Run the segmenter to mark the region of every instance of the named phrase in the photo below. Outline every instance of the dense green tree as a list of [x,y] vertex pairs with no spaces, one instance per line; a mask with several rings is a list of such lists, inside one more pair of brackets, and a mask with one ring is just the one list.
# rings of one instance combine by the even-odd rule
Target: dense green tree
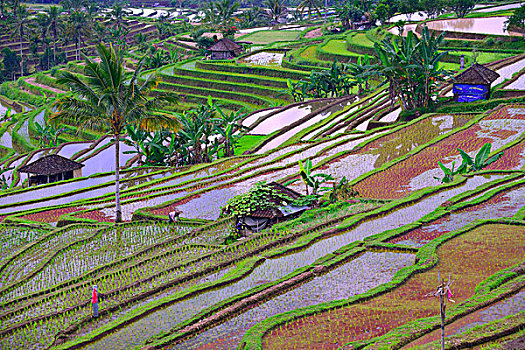
[[381,24],[385,24],[387,21],[392,15],[391,11],[390,10],[390,6],[384,2],[382,2],[378,4],[374,10],[373,17],[381,22]]
[[435,18],[446,11],[447,6],[447,2],[443,0],[422,0],[420,1],[421,11],[422,11],[426,13],[429,18]]
[[175,129],[179,126],[177,120],[166,114],[159,112],[159,108],[168,102],[175,102],[175,96],[156,90],[157,82],[154,76],[150,76],[143,82],[138,82],[142,69],[142,62],[138,63],[137,68],[132,76],[126,76],[123,61],[123,50],[112,47],[108,49],[100,43],[97,48],[99,63],[85,56],[85,63],[84,74],[86,78],[82,80],[70,72],[62,72],[57,82],[70,87],[72,94],[62,96],[52,105],[56,110],[55,114],[51,116],[50,121],[59,123],[65,120],[71,121],[80,127],[97,127],[104,130],[108,130],[115,139],[115,188],[116,222],[120,222],[122,218],[121,214],[119,174],[120,158],[120,139],[127,125],[132,124],[149,131],[161,128],[170,128]]
[[364,12],[359,8],[355,6],[349,2],[344,2],[343,4],[339,4],[339,2],[337,2],[335,7],[337,18],[341,21],[343,29],[347,30],[351,28],[351,22],[359,22],[364,14]]
[[507,21],[505,23],[507,27],[516,27],[522,31],[524,38],[525,36],[525,5],[522,5],[522,6],[514,11],[513,15],[509,17]]
[[399,12],[408,14],[408,18],[410,21],[410,14],[421,10],[421,8],[419,0],[399,0],[398,5],[398,10]]
[[474,7],[476,2],[475,0],[450,0],[449,5],[450,9],[455,13],[456,13],[457,17],[462,18],[466,16]]
[[3,57],[2,64],[1,76],[3,77],[3,80],[13,80],[15,76],[18,69],[20,69],[20,61],[18,55],[9,48],[4,48],[1,52],[1,56]]
[[0,0],[0,17],[7,17],[7,1],[5,0]]
[[447,52],[439,52],[439,47],[443,41],[444,35],[435,36],[434,32],[430,33],[428,27],[424,27],[420,39],[409,32],[405,38],[386,39],[381,43],[375,43],[375,49],[379,62],[376,68],[370,71],[371,75],[385,78],[389,85],[390,97],[392,101],[398,100],[404,110],[414,110],[422,108],[427,108],[435,95],[435,87],[446,78],[447,72],[438,67],[440,61]]

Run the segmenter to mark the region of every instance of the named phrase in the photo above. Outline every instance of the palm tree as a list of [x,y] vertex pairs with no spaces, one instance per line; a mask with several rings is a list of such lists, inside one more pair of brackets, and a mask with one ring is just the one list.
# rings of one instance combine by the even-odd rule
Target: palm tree
[[82,39],[90,34],[90,29],[88,25],[88,19],[87,15],[83,12],[79,11],[75,11],[69,15],[69,19],[67,32],[69,37],[73,40],[75,44],[76,60],[80,60],[80,50]]
[[237,1],[227,0],[223,0],[216,3],[215,4],[215,9],[218,14],[221,23],[228,22],[230,21],[234,13],[239,7],[240,6],[238,2]]
[[320,19],[322,16],[320,10],[322,6],[322,5],[319,0],[302,0],[299,4],[297,8],[297,10],[301,12],[304,15],[306,9],[307,9],[308,16],[310,20],[312,17],[312,10],[315,10]]
[[62,9],[56,6],[52,6],[47,9],[46,14],[48,16],[49,20],[49,31],[52,33],[53,37],[53,61],[56,62],[56,44],[58,35],[58,31],[61,26],[60,15],[62,11]]
[[[36,22],[38,30],[36,34],[39,36],[39,40],[42,44],[43,52],[46,52],[46,49],[49,44],[48,33],[49,33],[50,23],[50,17],[46,14],[48,13],[44,13],[42,14],[38,14],[36,18]],[[47,55],[47,66],[49,69],[49,55]]]
[[124,18],[126,15],[126,13],[122,6],[118,4],[117,4],[113,6],[111,11],[107,13],[106,18],[115,26],[117,30],[120,30],[127,27],[127,23]]
[[21,77],[25,76],[24,75],[23,68],[24,67],[23,42],[24,38],[28,33],[30,29],[31,21],[29,17],[29,14],[25,6],[21,5],[16,12],[17,13],[16,17],[12,18],[11,22],[11,38],[18,36],[19,40],[20,58],[21,56],[20,65]]
[[50,118],[52,122],[60,122],[66,120],[72,120],[80,127],[98,127],[109,131],[115,140],[115,188],[116,222],[120,222],[122,218],[120,202],[119,176],[120,156],[120,138],[127,125],[133,124],[149,131],[165,127],[178,128],[179,122],[166,114],[158,112],[159,108],[166,103],[176,101],[175,96],[157,91],[156,87],[158,83],[155,77],[149,76],[145,81],[139,82],[139,77],[142,70],[142,59],[132,77],[126,76],[123,63],[123,49],[107,48],[102,44],[98,44],[97,48],[99,63],[85,56],[85,67],[84,71],[85,79],[81,80],[75,75],[69,72],[63,72],[56,83],[69,86],[73,94],[60,97],[53,105],[57,112]]
[[288,10],[284,5],[283,1],[281,0],[267,0],[264,5],[269,8],[262,14],[269,19],[271,23],[278,23],[279,19],[284,18],[288,14]]

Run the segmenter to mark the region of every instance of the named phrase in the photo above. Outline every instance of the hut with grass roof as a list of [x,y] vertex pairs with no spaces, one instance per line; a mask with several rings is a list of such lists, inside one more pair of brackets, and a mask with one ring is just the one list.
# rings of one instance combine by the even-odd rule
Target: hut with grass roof
[[484,100],[490,98],[490,93],[491,85],[500,75],[494,71],[479,64],[476,63],[455,77],[455,80],[453,85],[454,101],[459,102],[471,102],[479,100]]
[[18,169],[18,173],[27,173],[28,175],[29,186],[50,183],[70,179],[81,176],[81,170],[84,165],[75,161],[69,159],[56,154],[53,154],[42,157],[37,160]]
[[238,56],[244,49],[237,43],[228,38],[224,38],[219,40],[208,48],[211,54],[211,60],[219,60],[232,59]]
[[[293,203],[289,203],[286,205],[281,205],[279,200],[270,198],[270,200],[278,204],[274,207],[266,208],[257,208],[248,215],[238,218],[237,224],[242,226],[247,230],[254,232],[258,232],[276,223],[293,218],[298,216],[311,207],[306,205],[294,205]],[[287,187],[275,182],[272,182],[267,185],[278,193],[286,196],[292,200],[300,199],[303,195]]]

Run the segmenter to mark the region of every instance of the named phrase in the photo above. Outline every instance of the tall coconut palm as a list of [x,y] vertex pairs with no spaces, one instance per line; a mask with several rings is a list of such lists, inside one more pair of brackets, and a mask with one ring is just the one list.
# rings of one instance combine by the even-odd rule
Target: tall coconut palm
[[269,8],[264,10],[263,15],[269,19],[272,24],[276,24],[280,21],[278,20],[284,18],[288,15],[288,10],[286,6],[284,6],[284,2],[281,0],[267,0],[264,4],[264,5]]
[[18,37],[19,41],[20,57],[20,66],[21,76],[24,76],[23,68],[24,66],[23,41],[26,36],[30,30],[32,22],[26,7],[21,4],[16,12],[16,17],[12,18],[10,23],[11,29],[11,38]]
[[84,79],[80,79],[75,75],[64,71],[56,82],[69,86],[72,94],[60,97],[53,105],[56,111],[49,120],[55,123],[67,120],[72,121],[80,127],[89,127],[102,128],[108,131],[115,139],[115,190],[116,222],[120,222],[122,218],[120,200],[119,177],[120,155],[120,138],[127,125],[135,125],[149,131],[161,128],[178,128],[178,121],[169,115],[158,112],[158,108],[169,102],[175,102],[175,96],[157,91],[156,87],[158,83],[154,77],[150,76],[144,81],[140,82],[139,77],[142,70],[142,60],[138,64],[133,76],[126,76],[123,61],[123,51],[112,47],[108,48],[100,43],[97,48],[99,63],[85,56]]
[[75,45],[75,52],[76,60],[80,60],[80,52],[81,44],[84,38],[90,34],[90,30],[88,18],[85,12],[78,11],[74,11],[69,15],[69,20],[67,26],[67,31],[68,37],[74,41]]
[[62,11],[62,9],[56,6],[52,6],[47,9],[46,14],[48,16],[49,20],[49,30],[51,33],[53,37],[53,61],[56,62],[56,45],[58,34],[58,32],[61,27],[61,22],[60,15]]
[[307,11],[309,19],[313,18],[312,17],[312,12],[318,13],[317,14],[320,19],[322,16],[320,10],[322,7],[321,1],[319,0],[302,0],[299,4],[297,8],[297,10],[301,12],[304,16],[305,11],[306,13]]
[[229,22],[233,16],[234,12],[238,9],[240,5],[237,1],[227,0],[223,0],[216,3],[215,4],[215,9],[218,14],[219,17],[221,22]]
[[111,11],[106,14],[106,17],[114,26],[119,31],[128,26],[125,17],[127,14],[123,7],[121,5],[117,4],[112,7]]
[[[36,35],[38,36],[38,40],[42,45],[43,52],[45,52],[49,44],[49,40],[48,36],[50,25],[50,17],[45,13],[36,15],[36,24],[37,28]],[[47,55],[47,66],[49,69],[49,55]]]

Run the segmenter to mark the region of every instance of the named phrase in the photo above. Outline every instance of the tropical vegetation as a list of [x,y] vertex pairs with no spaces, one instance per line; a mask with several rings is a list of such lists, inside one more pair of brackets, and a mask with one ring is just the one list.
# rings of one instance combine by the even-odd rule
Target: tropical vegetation
[[175,97],[169,94],[158,92],[152,95],[157,83],[154,77],[149,78],[142,82],[139,81],[142,63],[140,63],[132,76],[126,76],[123,64],[123,48],[107,47],[101,44],[97,48],[99,63],[85,56],[85,66],[84,73],[87,79],[83,80],[71,73],[65,71],[56,82],[68,86],[73,94],[61,97],[52,105],[57,111],[49,118],[52,122],[57,123],[68,121],[80,126],[103,130],[110,133],[116,141],[115,146],[115,193],[116,223],[121,221],[119,173],[120,165],[120,157],[119,144],[126,126],[132,124],[149,131],[159,128],[169,128],[174,131],[178,126],[178,121],[170,116],[159,111],[160,106],[168,102],[173,102]]

